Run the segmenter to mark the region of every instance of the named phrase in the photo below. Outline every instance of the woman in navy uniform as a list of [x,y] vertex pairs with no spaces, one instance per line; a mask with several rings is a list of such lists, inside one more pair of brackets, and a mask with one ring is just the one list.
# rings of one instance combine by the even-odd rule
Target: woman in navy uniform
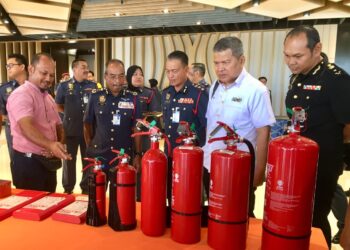
[[322,48],[319,35],[315,28],[307,26],[300,26],[290,31],[287,35],[284,44],[284,53],[285,61],[292,72],[289,89],[286,98],[286,106],[288,115],[291,116],[290,110],[294,107],[299,106],[305,109],[307,116],[306,126],[300,134],[317,142],[320,148],[313,218],[313,226],[321,228],[326,239],[329,247],[331,246],[331,230],[327,217],[330,211],[332,199],[336,188],[338,177],[342,170],[343,141],[350,143],[350,76],[343,70],[334,64],[328,62],[327,56],[321,52]]
[[103,163],[105,167],[104,171],[108,176],[109,162],[117,155],[111,151],[112,149],[119,150],[123,148],[127,154],[133,158],[133,164],[137,171],[140,167],[141,154],[133,154],[133,148],[139,152],[141,151],[140,137],[130,138],[135,128],[136,120],[141,118],[139,97],[124,88],[125,82],[125,73],[123,61],[112,59],[106,63],[105,79],[107,88],[105,89],[93,91],[88,103],[84,119],[84,135],[87,145],[87,156],[91,158],[99,157],[103,157]]
[[[152,89],[144,86],[144,78],[143,71],[141,67],[137,65],[133,65],[128,68],[126,78],[128,86],[128,90],[134,93],[139,97],[140,103],[140,110],[144,118],[147,113],[152,112],[160,112],[161,110],[160,103],[156,101],[155,95],[155,91]],[[133,153],[142,155],[150,148],[149,138],[144,136],[141,138],[142,144],[142,149],[140,152],[136,151]],[[141,171],[138,171],[137,176],[137,200],[140,201],[141,199]]]

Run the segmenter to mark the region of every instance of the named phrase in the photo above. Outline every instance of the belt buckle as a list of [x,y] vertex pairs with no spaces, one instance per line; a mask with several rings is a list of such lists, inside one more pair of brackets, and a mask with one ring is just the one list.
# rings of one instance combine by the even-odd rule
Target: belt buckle
[[32,153],[24,153],[27,158],[31,158],[32,157]]

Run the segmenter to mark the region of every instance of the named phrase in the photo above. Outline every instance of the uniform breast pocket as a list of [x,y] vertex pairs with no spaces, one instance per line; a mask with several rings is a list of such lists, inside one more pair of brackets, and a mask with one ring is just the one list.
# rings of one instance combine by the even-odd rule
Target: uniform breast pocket
[[224,107],[223,106],[224,112],[223,111],[225,121],[229,121],[229,126],[234,126],[236,129],[241,128],[245,126],[245,117],[248,117],[248,109],[244,107],[245,106],[241,103],[235,102],[232,101]]
[[194,118],[194,109],[193,105],[188,105],[182,105],[178,107],[178,109],[180,117],[180,121],[182,121],[193,122]]
[[131,109],[119,109],[119,113],[121,118],[121,122],[123,123],[127,123],[130,122],[133,118],[133,111],[135,110]]

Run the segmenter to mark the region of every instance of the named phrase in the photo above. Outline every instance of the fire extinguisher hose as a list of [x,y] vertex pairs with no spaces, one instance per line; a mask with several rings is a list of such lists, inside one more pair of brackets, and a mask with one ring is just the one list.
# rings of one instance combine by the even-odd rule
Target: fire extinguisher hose
[[250,156],[251,154],[251,160],[250,177],[249,194],[249,208],[250,206],[250,201],[252,197],[254,192],[254,188],[253,184],[254,182],[255,164],[255,151],[253,146],[251,142],[245,138],[244,137],[242,142],[246,144],[249,150]]
[[117,202],[117,187],[116,183],[117,169],[110,169],[111,172],[109,176],[110,176],[110,198],[109,209],[108,220],[108,224],[112,229],[116,231],[120,230],[121,222],[118,205]]
[[89,196],[87,213],[86,224],[93,226],[99,226],[103,224],[103,221],[101,220],[96,201],[96,173],[91,173],[89,177],[88,178]]

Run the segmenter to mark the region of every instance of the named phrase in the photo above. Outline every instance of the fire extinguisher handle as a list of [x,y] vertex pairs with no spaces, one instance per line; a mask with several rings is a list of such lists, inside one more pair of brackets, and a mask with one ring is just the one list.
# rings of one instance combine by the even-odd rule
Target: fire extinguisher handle
[[151,132],[147,131],[149,132],[140,132],[134,133],[130,136],[133,137],[147,135],[151,135]]
[[228,136],[223,136],[225,137],[210,138],[208,141],[208,143],[211,143],[217,141],[225,141],[231,139],[232,139],[232,138]]

